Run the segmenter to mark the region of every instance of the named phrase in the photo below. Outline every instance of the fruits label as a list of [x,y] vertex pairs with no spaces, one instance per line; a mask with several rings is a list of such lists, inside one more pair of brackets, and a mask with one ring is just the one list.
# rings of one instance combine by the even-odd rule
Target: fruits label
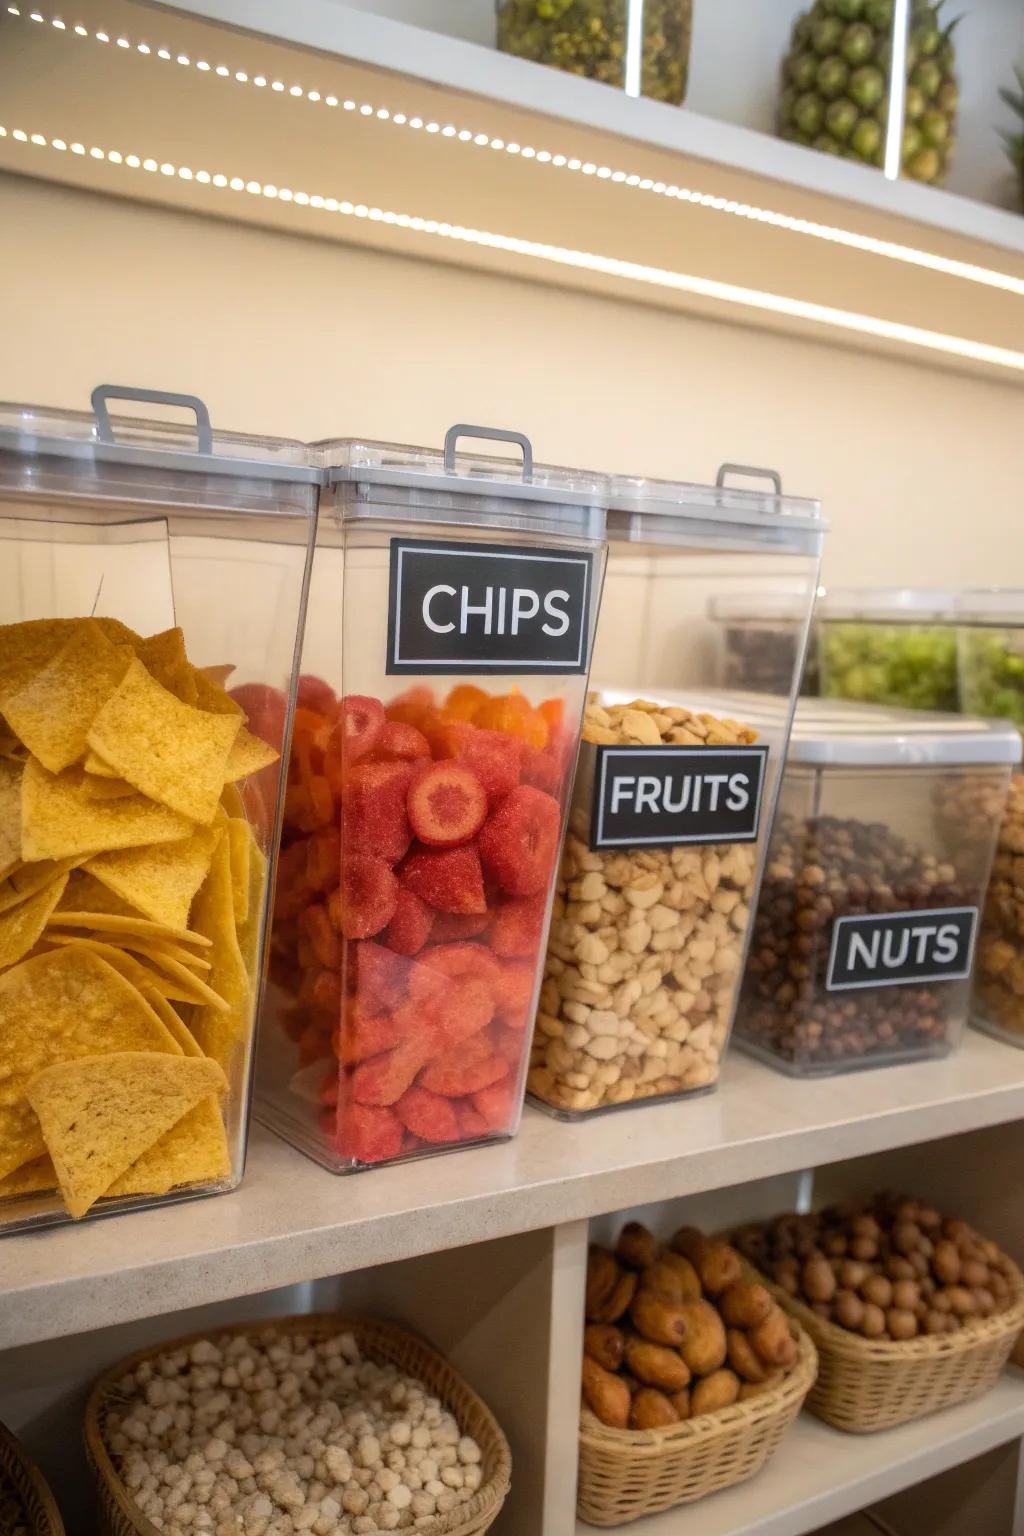
[[654,846],[667,847],[685,844],[755,842],[758,837],[767,745],[720,747],[694,746],[596,745],[590,836],[590,848]]
[[452,541],[391,539],[387,674],[584,674],[588,669],[591,632],[592,555],[586,552]]
[[828,990],[837,991],[966,979],[970,975],[978,914],[976,907],[923,910],[892,914],[841,917],[835,922],[826,985]]

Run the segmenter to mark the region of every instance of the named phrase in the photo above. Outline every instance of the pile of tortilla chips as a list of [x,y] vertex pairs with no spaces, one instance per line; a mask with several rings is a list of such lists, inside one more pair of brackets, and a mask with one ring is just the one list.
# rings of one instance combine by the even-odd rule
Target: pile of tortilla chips
[[228,1177],[231,1168],[221,1101],[243,1080],[252,1022],[255,958],[267,863],[247,818],[239,781],[276,761],[276,751],[246,729],[244,712],[222,687],[223,667],[202,672],[188,661],[180,628],[143,639],[114,619],[36,620],[0,627],[0,1200],[58,1188],[69,1214],[79,1218],[102,1196],[152,1195]]

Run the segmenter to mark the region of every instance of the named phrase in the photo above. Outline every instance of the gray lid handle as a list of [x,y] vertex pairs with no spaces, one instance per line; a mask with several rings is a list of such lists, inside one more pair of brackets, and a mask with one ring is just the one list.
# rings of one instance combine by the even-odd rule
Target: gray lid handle
[[454,472],[457,443],[460,437],[470,437],[487,441],[499,441],[514,444],[521,449],[523,460],[523,482],[531,482],[533,478],[533,450],[529,439],[523,434],[508,430],[457,423],[446,432],[444,447],[444,466],[447,473]]
[[213,450],[212,429],[208,410],[202,400],[192,395],[159,390],[105,384],[96,386],[91,393],[91,403],[96,419],[98,437],[101,442],[112,445],[116,442],[107,402],[114,399],[178,407],[192,411],[196,417],[197,451],[203,455],[211,455]]
[[780,474],[773,469],[734,463],[724,463],[719,468],[716,475],[715,487],[724,488],[727,476],[731,474],[754,478],[768,479],[772,484],[776,495],[782,495],[782,484]]

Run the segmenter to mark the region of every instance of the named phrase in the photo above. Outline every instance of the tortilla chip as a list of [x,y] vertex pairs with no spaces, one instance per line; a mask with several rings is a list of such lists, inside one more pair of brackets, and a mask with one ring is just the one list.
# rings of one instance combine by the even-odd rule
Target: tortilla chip
[[19,863],[10,873],[7,879],[0,887],[0,914],[8,912],[73,869],[76,861],[72,859],[44,860],[37,863]]
[[183,631],[179,626],[142,639],[136,647],[136,654],[148,672],[158,683],[182,702],[194,706],[198,697],[193,675],[194,670],[187,658]]
[[193,1031],[203,1050],[227,1070],[237,1046],[248,1034],[251,1022],[252,998],[249,970],[239,944],[235,921],[233,891],[228,841],[225,837],[215,848],[209,875],[194,902],[191,920],[197,930],[209,938],[211,945],[209,953],[214,965],[208,983],[222,1001],[221,1008],[205,1007],[198,1010],[192,1022]]
[[163,998],[192,1005],[204,1001],[196,988],[186,988],[176,984],[164,973],[148,966],[125,948],[91,936],[84,936],[78,933],[68,934],[58,933],[51,927],[44,932],[42,942],[48,946],[81,946],[99,956],[107,962],[148,1000],[151,991],[158,991]]
[[224,775],[224,783],[235,783],[278,761],[278,752],[261,738],[249,732],[246,726],[241,726],[229,753]]
[[21,856],[21,792],[22,766],[5,759],[0,759],[0,870],[9,869]]
[[229,859],[235,922],[237,928],[246,922],[249,912],[250,886],[250,852],[253,842],[249,821],[229,817],[226,825],[229,844]]
[[74,768],[54,776],[31,757],[24,769],[22,784],[22,858],[30,861],[96,853],[128,847],[179,840],[191,834],[193,826],[185,817],[141,795],[109,802],[93,801],[81,788],[81,773]]
[[61,927],[89,928],[114,935],[125,935],[145,939],[168,940],[178,940],[205,948],[211,947],[211,939],[197,929],[177,928],[144,919],[84,911],[62,911],[57,918]]
[[154,988],[143,988],[147,1000],[178,1044],[184,1056],[202,1056],[202,1052],[190,1030],[178,1012],[165,997]]
[[27,1162],[0,1180],[0,1200],[28,1194],[55,1190],[57,1185],[56,1175],[52,1161],[47,1153]]
[[192,668],[191,673],[196,692],[196,704],[198,708],[212,713],[235,716],[242,722],[247,718],[244,710],[226,691],[219,683],[214,680],[203,670]]
[[212,970],[212,962],[187,948],[183,945],[170,940],[142,939],[131,939],[131,944],[142,954],[155,958],[159,956],[174,960],[188,969],[202,977]]
[[257,968],[259,957],[259,941],[266,889],[268,865],[266,856],[254,837],[251,844],[249,869],[250,885],[247,921],[239,929],[238,935],[239,945],[247,973],[254,987],[258,981]]
[[219,1012],[228,1012],[230,1006],[206,980],[196,975],[193,970],[158,945],[130,938],[123,941],[125,947],[138,950],[157,967],[168,975],[188,996],[189,1001],[205,1004]]
[[45,1145],[52,1158],[67,1209],[74,1218],[80,1218],[146,1151],[203,1099],[226,1088],[223,1072],[209,1060],[137,1050],[110,1053],[60,1062],[43,1070],[28,1084],[27,1097],[39,1121]]
[[176,1186],[212,1182],[227,1178],[232,1173],[223,1121],[216,1098],[212,1096],[201,1101],[120,1176],[106,1192],[107,1197],[134,1195],[164,1195]]
[[76,619],[41,619],[0,626],[0,701],[23,686],[41,668],[48,662],[83,621]]
[[68,875],[64,874],[0,916],[0,970],[17,964],[38,942],[67,884]]
[[101,801],[118,800],[128,798],[136,794],[134,787],[123,780],[115,778],[105,778],[86,773],[82,778],[81,783],[83,792],[89,799]]
[[235,664],[214,664],[195,669],[207,679],[223,688],[226,684],[227,680],[236,669]]
[[96,753],[91,750],[87,749],[82,766],[87,775],[124,782],[118,778],[117,772]]
[[56,910],[58,918],[63,911],[142,917],[141,913],[82,868],[75,868],[71,873],[66,889]]
[[93,620],[101,629],[107,638],[116,644],[123,645],[133,650],[142,642],[142,637],[127,625],[116,618],[96,616]]
[[213,821],[226,774],[228,755],[240,728],[235,716],[214,715],[185,704],[152,678],[137,658],[130,666],[122,682],[97,715],[88,734],[89,746],[145,795],[192,821],[207,825]]
[[0,1178],[46,1151],[36,1118],[26,1096],[27,1085],[37,1074],[55,1063],[110,1052],[138,1049],[180,1056],[179,1046],[138,990],[99,956],[76,944],[28,958],[0,975],[0,1171]]
[[112,644],[93,620],[83,620],[71,633],[63,646],[19,689],[4,695],[4,714],[11,728],[33,755],[52,773],[59,773],[85,755],[87,733],[95,715],[120,682],[133,658],[131,650]]
[[214,829],[198,828],[191,836],[171,844],[102,854],[88,861],[85,867],[89,873],[153,921],[171,928],[186,929],[192,900],[208,872],[214,846],[220,834]]

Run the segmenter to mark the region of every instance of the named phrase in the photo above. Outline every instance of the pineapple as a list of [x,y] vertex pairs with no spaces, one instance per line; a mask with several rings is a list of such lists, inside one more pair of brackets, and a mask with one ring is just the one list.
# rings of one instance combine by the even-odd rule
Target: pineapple
[[[1024,208],[1024,131],[1016,133],[1001,131],[1008,155],[1017,172],[1019,182],[1021,203]],[[1000,89],[1000,97],[1020,118],[1024,129],[1024,69],[1017,67],[1015,71],[1018,87],[1016,92],[1006,88]]]
[[[797,18],[783,68],[777,127],[782,138],[876,166],[883,164],[888,101],[888,75],[892,50],[893,0],[813,0],[812,7]],[[954,22],[942,27],[939,14],[944,0],[912,0],[902,150],[902,174],[925,183],[942,184],[954,149],[958,90],[955,74]]]

